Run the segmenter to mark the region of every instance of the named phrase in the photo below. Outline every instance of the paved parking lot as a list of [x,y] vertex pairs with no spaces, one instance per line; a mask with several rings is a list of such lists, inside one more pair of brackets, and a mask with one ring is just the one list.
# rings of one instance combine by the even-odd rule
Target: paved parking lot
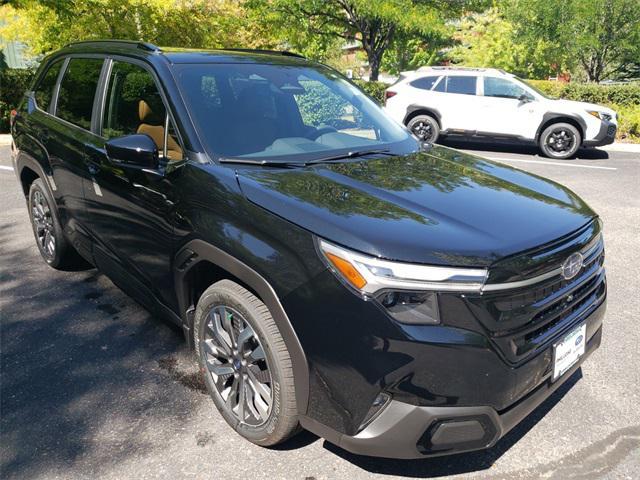
[[9,146],[0,146],[0,307],[1,311],[0,478],[107,478],[319,479],[417,477],[485,478],[492,479],[521,478],[640,478],[640,158],[640,154],[590,151],[569,162],[552,162],[535,156],[534,150],[506,148],[486,151],[486,147],[465,144],[461,147],[563,183],[583,197],[604,218],[609,284],[609,300],[603,344],[576,375],[514,431],[488,451],[420,461],[396,461],[353,456],[305,432],[279,449],[268,450],[253,446],[229,430],[205,394],[179,331],[150,316],[97,271],[57,272],[42,263],[33,242],[24,201],[9,165]]

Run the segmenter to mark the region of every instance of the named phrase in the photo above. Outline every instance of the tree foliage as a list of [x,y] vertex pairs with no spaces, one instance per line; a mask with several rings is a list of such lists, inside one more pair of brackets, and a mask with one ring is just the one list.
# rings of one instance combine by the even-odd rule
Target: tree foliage
[[0,6],[0,18],[8,19],[0,29],[0,34],[5,38],[23,41],[37,54],[51,51],[73,41],[112,38],[149,41],[160,45],[207,48],[224,47],[258,47],[273,43],[269,31],[261,28],[262,23],[254,17],[254,12],[245,9],[243,3],[233,0],[68,0],[17,0],[13,4]]
[[296,44],[298,40],[310,37],[319,39],[325,38],[329,45],[336,40],[359,42],[366,53],[371,73],[370,78],[376,81],[386,51],[393,45],[402,45],[402,37],[445,38],[451,30],[445,21],[466,8],[473,8],[484,3],[479,0],[449,2],[440,0],[249,0],[248,5],[270,12],[271,21],[279,26],[287,43]]
[[633,64],[637,67],[640,54],[640,5],[638,0],[564,0],[560,3],[543,0],[508,0],[500,3],[507,20],[513,22],[516,41],[524,45],[542,41],[548,47],[547,55],[556,59],[556,63],[583,69],[588,80],[596,82],[606,78],[624,76]]

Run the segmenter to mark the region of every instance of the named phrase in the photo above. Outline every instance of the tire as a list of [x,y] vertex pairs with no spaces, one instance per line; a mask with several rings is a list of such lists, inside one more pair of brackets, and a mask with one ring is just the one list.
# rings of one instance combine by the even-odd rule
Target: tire
[[539,146],[542,152],[546,157],[558,159],[567,159],[573,156],[580,147],[582,140],[579,130],[574,126],[568,123],[554,123],[546,128],[539,137]]
[[[194,341],[200,369],[209,393],[222,416],[234,430],[249,441],[261,446],[273,446],[286,440],[298,431],[298,417],[291,357],[283,339],[268,309],[255,295],[231,280],[221,280],[208,288],[202,295],[197,304],[194,323]],[[243,399],[247,402],[240,409],[240,404]],[[247,327],[252,330],[245,335]],[[265,400],[270,396],[270,403]]]
[[412,118],[406,125],[413,135],[423,142],[432,143],[436,142],[440,133],[440,127],[437,120],[433,117],[429,115],[424,114],[422,115],[418,115]]
[[54,200],[41,179],[37,177],[30,186],[28,197],[28,209],[35,240],[41,255],[46,262],[55,269],[64,270],[75,268],[82,261],[73,247],[64,236]]

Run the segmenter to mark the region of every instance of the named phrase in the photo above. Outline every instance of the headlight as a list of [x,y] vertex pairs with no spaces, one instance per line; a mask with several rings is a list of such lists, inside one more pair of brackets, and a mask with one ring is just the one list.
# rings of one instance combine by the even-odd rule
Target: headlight
[[351,251],[319,239],[318,246],[329,268],[344,282],[362,294],[372,297],[393,317],[399,322],[411,324],[438,324],[440,320],[438,302],[438,291],[479,292],[487,279],[487,269],[440,267],[389,261]]
[[350,285],[365,294],[374,295],[382,290],[435,291],[458,291],[479,292],[487,277],[487,269],[430,266],[424,265],[390,261],[358,253],[329,243],[324,240],[318,240],[319,248],[332,270]]
[[610,114],[604,112],[594,111],[587,111],[587,113],[601,120],[606,121],[610,121],[612,117]]

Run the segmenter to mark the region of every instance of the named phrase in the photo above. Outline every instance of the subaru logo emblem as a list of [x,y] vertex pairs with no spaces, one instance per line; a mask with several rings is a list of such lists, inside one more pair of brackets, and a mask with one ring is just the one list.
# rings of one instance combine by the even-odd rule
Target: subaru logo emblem
[[562,265],[561,269],[562,271],[562,275],[565,280],[569,280],[573,278],[578,274],[581,269],[583,265],[583,257],[581,253],[575,252],[568,257]]

